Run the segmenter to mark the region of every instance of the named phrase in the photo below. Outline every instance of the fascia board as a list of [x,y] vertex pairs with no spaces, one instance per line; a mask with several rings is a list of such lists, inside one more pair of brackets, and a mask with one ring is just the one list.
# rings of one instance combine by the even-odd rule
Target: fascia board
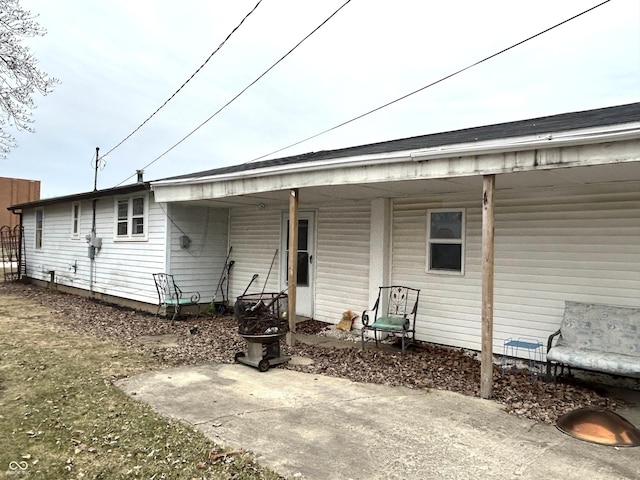
[[640,138],[640,122],[631,125],[628,124],[618,128],[574,131],[524,137],[512,138],[504,141],[453,145],[426,149],[412,152],[410,157],[415,161],[422,161],[445,158],[496,154],[546,148],[566,147],[618,141],[631,140]]
[[404,151],[402,152],[396,152],[355,157],[345,157],[320,161],[291,164],[236,172],[210,176],[152,182],[152,190],[156,187],[172,186],[185,184],[194,185],[204,183],[233,180],[245,177],[258,178],[286,174],[322,171],[336,168],[341,166],[356,167],[366,165],[387,164],[410,161],[412,151]]
[[422,161],[434,159],[484,155],[531,150],[542,148],[552,148],[629,140],[640,138],[640,121],[627,124],[552,133],[541,135],[505,138],[501,141],[478,142],[437,147],[421,150],[411,150],[340,158],[268,167],[225,174],[151,182],[151,189],[183,185],[194,185],[235,180],[243,178],[260,178],[285,174],[308,173],[338,168],[342,166],[349,167],[371,166],[410,161]]

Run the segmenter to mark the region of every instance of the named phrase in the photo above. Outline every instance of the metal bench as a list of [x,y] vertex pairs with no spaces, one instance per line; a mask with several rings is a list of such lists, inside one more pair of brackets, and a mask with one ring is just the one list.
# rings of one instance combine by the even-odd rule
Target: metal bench
[[547,346],[547,378],[551,379],[551,367],[554,366],[554,379],[557,375],[557,367],[561,365],[563,374],[564,367],[586,370],[629,377],[640,378],[640,308],[615,306],[599,304],[566,301],[563,319],[560,329],[549,336]]
[[364,311],[362,317],[363,326],[362,331],[362,347],[364,351],[366,341],[365,336],[367,332],[372,332],[377,346],[378,346],[378,332],[400,336],[402,340],[402,354],[405,355],[406,345],[406,340],[409,339],[411,343],[415,342],[415,325],[420,289],[403,286],[381,286],[379,291],[377,299],[372,309]]
[[194,292],[185,297],[181,289],[176,284],[173,275],[165,273],[154,273],[153,276],[158,296],[158,308],[156,314],[156,318],[163,308],[166,315],[169,310],[173,310],[172,322],[178,316],[182,308],[188,306],[198,306],[198,315],[199,313],[199,304],[200,296],[199,292]]

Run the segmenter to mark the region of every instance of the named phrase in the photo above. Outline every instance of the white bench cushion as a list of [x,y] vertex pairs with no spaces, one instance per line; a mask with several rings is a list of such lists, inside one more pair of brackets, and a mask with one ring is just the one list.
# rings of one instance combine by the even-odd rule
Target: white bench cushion
[[580,348],[576,348],[564,345],[556,345],[547,353],[547,359],[556,362],[577,368],[637,378],[640,378],[640,357],[615,353],[602,352],[595,350]]

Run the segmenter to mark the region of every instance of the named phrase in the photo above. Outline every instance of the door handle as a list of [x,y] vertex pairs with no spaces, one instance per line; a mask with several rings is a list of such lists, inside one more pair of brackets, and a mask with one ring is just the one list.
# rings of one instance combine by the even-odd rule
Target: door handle
[[309,263],[312,264],[313,264],[313,255],[310,255],[309,258]]

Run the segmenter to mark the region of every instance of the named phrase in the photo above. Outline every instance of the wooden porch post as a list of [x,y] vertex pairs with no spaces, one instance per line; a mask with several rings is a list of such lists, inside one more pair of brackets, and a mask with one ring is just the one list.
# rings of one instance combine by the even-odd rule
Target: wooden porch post
[[289,331],[287,335],[287,344],[292,347],[295,343],[296,315],[296,294],[298,254],[298,217],[299,195],[298,189],[293,189],[290,191],[289,214],[288,271],[288,309]]
[[483,176],[482,247],[482,328],[481,361],[481,397],[489,400],[492,396],[493,358],[493,302],[494,280],[494,207],[495,175],[487,175]]

